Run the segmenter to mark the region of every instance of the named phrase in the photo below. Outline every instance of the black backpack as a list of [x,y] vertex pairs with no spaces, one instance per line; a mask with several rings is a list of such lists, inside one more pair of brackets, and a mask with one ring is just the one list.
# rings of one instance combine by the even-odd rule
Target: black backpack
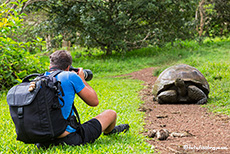
[[[20,84],[13,87],[9,90],[7,96],[7,100],[10,110],[11,116],[16,128],[17,140],[23,141],[25,143],[40,143],[54,140],[56,138],[62,134],[66,130],[67,124],[81,132],[81,136],[84,137],[81,126],[79,116],[75,107],[73,106],[74,111],[77,116],[77,120],[75,116],[71,116],[71,113],[67,120],[65,120],[61,112],[61,109],[64,105],[64,101],[62,97],[64,94],[61,87],[61,82],[56,80],[55,76],[61,72],[61,70],[53,71],[49,76],[45,76],[40,74],[33,74],[26,77]],[[60,105],[58,98],[63,102]],[[32,77],[36,79],[29,81]]]

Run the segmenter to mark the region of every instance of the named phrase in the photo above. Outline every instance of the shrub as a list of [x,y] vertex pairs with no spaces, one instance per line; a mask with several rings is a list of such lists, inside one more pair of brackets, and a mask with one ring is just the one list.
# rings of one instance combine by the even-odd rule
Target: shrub
[[[19,35],[23,26],[23,21],[22,16],[26,15],[24,14],[20,14],[19,15],[18,10],[7,9],[6,5],[1,5],[0,8],[0,90],[3,90],[10,87],[15,84],[21,81],[22,78],[31,73],[36,72],[42,71],[44,67],[39,61],[39,59],[37,59],[27,51],[28,48],[34,44],[39,44],[37,43],[43,44],[42,39],[39,38],[30,42],[23,42],[18,39],[17,35]],[[13,3],[19,5],[21,4],[19,3]]]

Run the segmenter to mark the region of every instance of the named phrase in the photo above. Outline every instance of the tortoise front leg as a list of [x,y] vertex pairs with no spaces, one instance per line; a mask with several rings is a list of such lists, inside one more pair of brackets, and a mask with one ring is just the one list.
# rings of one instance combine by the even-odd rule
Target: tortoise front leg
[[167,90],[165,91],[164,91],[159,94],[158,93],[157,100],[159,104],[160,104],[167,103],[165,104],[170,103],[177,103],[177,94],[175,90]]
[[193,101],[197,103],[195,104],[205,104],[207,101],[207,97],[205,93],[199,88],[193,85],[189,85],[191,86],[188,86],[188,97]]

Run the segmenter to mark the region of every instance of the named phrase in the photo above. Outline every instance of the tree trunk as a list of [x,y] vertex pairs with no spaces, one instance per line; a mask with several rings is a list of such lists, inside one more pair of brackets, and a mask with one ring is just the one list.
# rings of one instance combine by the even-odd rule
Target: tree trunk
[[47,50],[51,49],[52,44],[51,46],[51,40],[50,35],[48,35],[45,37],[46,43],[46,48]]
[[[205,0],[201,0],[199,3],[198,10],[197,8],[196,15],[196,20],[199,20],[199,23],[196,27],[196,29],[199,35],[199,37],[203,37],[202,36],[204,30],[205,20],[205,11],[203,7],[203,6],[205,2]],[[199,19],[198,16],[198,11],[199,13]]]
[[67,48],[68,51],[70,51],[71,43],[72,42],[63,40],[62,42],[62,46],[63,48]]
[[112,51],[109,47],[107,50],[106,48],[106,55],[112,55]]

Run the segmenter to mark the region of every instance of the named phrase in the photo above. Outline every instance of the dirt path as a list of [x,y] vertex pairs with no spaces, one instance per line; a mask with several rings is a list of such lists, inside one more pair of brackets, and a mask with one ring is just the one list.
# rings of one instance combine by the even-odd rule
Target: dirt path
[[155,149],[161,153],[165,154],[176,153],[183,153],[187,154],[198,153],[206,154],[207,153],[230,154],[230,117],[223,115],[215,115],[207,111],[207,109],[202,107],[198,105],[160,105],[153,101],[153,97],[151,93],[153,85],[157,77],[153,77],[153,72],[154,68],[147,68],[142,70],[124,75],[126,76],[130,76],[130,78],[135,79],[143,80],[145,87],[140,93],[140,97],[145,103],[140,107],[140,111],[145,112],[145,123],[146,121],[145,129],[147,130],[143,135],[148,135],[150,131],[154,129],[158,130],[162,129],[166,129],[170,132],[180,132],[178,133],[186,132],[190,135],[187,137],[173,137],[170,135],[166,140],[160,141],[155,138],[150,138],[147,142],[154,145]]

